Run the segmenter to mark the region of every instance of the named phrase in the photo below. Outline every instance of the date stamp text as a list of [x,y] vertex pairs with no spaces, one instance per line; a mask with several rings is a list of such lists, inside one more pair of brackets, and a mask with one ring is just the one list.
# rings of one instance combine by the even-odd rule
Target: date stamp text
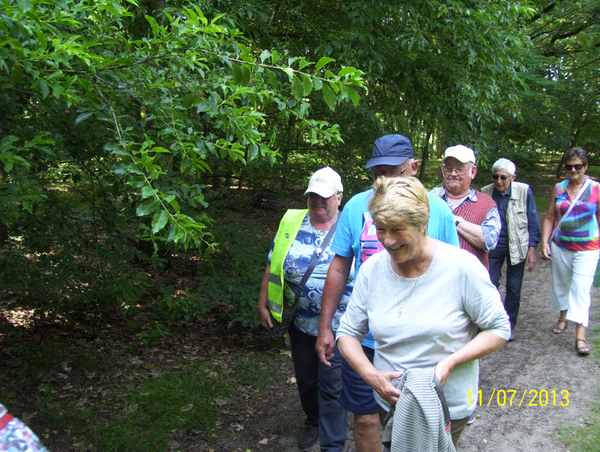
[[484,397],[482,390],[477,391],[477,394],[472,394],[472,391],[467,391],[469,398],[469,404],[471,405],[474,397],[480,406],[492,406],[495,404],[499,406],[513,406],[517,407],[526,406],[534,407],[561,406],[565,407],[569,405],[569,391],[567,390],[525,389],[494,389],[492,393],[489,397]]

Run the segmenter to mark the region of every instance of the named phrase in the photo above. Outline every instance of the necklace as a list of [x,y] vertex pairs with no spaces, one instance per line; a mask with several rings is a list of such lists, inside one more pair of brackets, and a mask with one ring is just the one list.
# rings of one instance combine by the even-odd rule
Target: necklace
[[575,198],[582,187],[583,184],[578,185],[580,186],[574,187],[576,186],[571,187],[570,185],[568,186],[567,187],[567,191],[569,195],[570,198],[573,199]]
[[397,285],[399,278],[399,276],[394,273],[395,288],[396,290],[397,300],[399,307],[398,318],[402,317],[404,307],[412,295],[413,292],[420,279],[420,275],[419,278],[418,276],[416,281],[412,287],[410,292],[408,296],[404,299],[404,303],[400,304],[400,296]]

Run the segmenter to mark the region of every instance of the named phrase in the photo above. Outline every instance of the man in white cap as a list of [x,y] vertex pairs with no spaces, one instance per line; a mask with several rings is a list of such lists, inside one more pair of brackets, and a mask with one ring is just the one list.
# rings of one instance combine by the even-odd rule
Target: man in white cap
[[442,197],[447,203],[453,213],[461,247],[475,255],[489,271],[488,253],[496,247],[501,228],[501,221],[497,207],[493,199],[489,196],[470,187],[471,181],[475,178],[477,171],[475,156],[473,150],[463,145],[457,145],[446,149],[442,163],[442,168],[444,183],[442,187],[432,191]]

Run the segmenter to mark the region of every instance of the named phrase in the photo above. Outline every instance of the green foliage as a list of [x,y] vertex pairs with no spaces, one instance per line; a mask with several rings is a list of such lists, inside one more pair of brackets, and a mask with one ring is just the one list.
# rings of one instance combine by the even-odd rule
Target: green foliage
[[[147,287],[144,274],[130,263],[134,262],[164,263],[170,247],[197,248],[207,257],[219,246],[208,231],[206,190],[219,178],[222,167],[228,177],[241,176],[251,162],[273,163],[279,155],[273,123],[282,122],[310,138],[311,144],[340,143],[340,128],[310,115],[311,100],[318,98],[331,110],[343,103],[356,105],[365,86],[360,69],[337,66],[331,57],[309,59],[266,49],[245,38],[226,15],[184,2],[115,2],[108,0],[22,1],[0,0],[0,98],[4,107],[0,113],[0,249],[9,235],[8,247],[1,249],[2,281],[44,315],[74,317],[84,313],[119,308],[125,317]],[[201,316],[205,301],[196,298],[177,308],[185,316]]]
[[491,166],[500,158],[506,158],[512,161],[517,166],[517,173],[521,181],[522,177],[535,172],[538,170],[538,165],[540,162],[540,152],[536,151],[532,149],[523,147],[523,148],[511,146],[506,149],[496,150],[491,150],[486,154],[489,164],[489,168],[491,171]]
[[188,290],[183,294],[176,294],[172,287],[162,288],[163,295],[161,299],[153,305],[153,315],[158,319],[181,321],[189,322],[193,320],[200,321],[204,320],[204,316],[212,309],[212,304],[206,299],[204,295],[198,293],[193,290]]
[[[135,196],[136,214],[144,219],[140,235],[149,240],[180,243],[184,246],[214,248],[210,239],[204,237],[208,219],[202,212],[206,206],[202,185],[197,182],[209,170],[208,156],[231,162],[247,162],[259,158],[274,159],[277,154],[261,130],[269,117],[279,117],[297,122],[297,126],[313,133],[316,139],[339,141],[339,133],[325,122],[309,118],[309,103],[304,99],[314,91],[320,91],[331,109],[340,101],[358,102],[357,88],[364,87],[360,71],[349,66],[333,72],[332,58],[321,58],[316,64],[299,57],[284,58],[278,52],[255,48],[218,16],[209,20],[199,7],[173,6],[146,16],[147,26],[141,37],[131,36],[140,29],[132,27],[137,6],[133,1],[121,6],[109,1],[68,1],[52,4],[41,0],[15,3],[4,0],[0,52],[0,82],[6,90],[6,102],[17,101],[21,107],[13,121],[23,121],[34,104],[39,117],[31,125],[32,133],[40,129],[46,117],[48,105],[55,102],[74,118],[69,127],[107,128],[106,140],[95,143],[97,155],[105,159],[106,170],[112,169]],[[14,144],[22,138],[16,136],[2,142],[4,170],[8,174],[19,166],[27,166],[28,160],[20,160]],[[58,143],[50,139],[47,143],[52,150]]]
[[[0,284],[8,288],[30,308],[36,309],[38,315],[50,318],[60,317],[72,320],[79,320],[91,315],[113,310],[122,311],[135,304],[146,287],[146,277],[131,264],[136,255],[136,250],[125,236],[113,230],[100,237],[103,226],[89,208],[72,208],[61,201],[63,195],[49,191],[47,196],[54,203],[36,206],[34,214],[23,212],[20,227],[11,226],[12,237],[0,252],[0,267],[4,269],[0,276]],[[96,206],[95,214],[100,214],[104,207]]]
[[262,278],[266,263],[266,254],[268,250],[263,243],[257,240],[261,231],[249,221],[230,211],[224,210],[219,210],[213,215],[216,220],[215,226],[212,232],[215,238],[220,244],[218,252],[212,255],[208,261],[199,268],[197,291],[213,301],[213,307],[223,311],[223,317],[229,320],[229,328],[235,324],[240,324],[245,327],[252,327],[258,322],[258,316],[256,310],[256,304]]
[[587,150],[593,162],[599,154],[598,146],[600,115],[598,104],[600,97],[597,80],[599,65],[597,50],[600,3],[594,0],[585,2],[577,1],[548,3],[544,1],[531,2],[537,12],[525,22],[533,47],[526,51],[524,61],[526,69],[518,74],[527,86],[520,92],[521,102],[521,118],[516,117],[510,112],[498,111],[504,120],[489,141],[506,150],[513,146],[515,150],[530,149],[542,155],[544,160],[556,165],[567,148],[574,146],[580,146]]

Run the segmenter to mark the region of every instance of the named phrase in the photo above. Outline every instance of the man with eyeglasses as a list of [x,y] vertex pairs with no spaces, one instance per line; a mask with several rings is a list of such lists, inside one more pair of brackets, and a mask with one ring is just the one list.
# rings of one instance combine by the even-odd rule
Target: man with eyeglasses
[[516,174],[516,166],[511,160],[501,158],[492,165],[492,175],[493,183],[481,188],[482,193],[490,195],[496,203],[498,208],[502,225],[497,245],[489,254],[490,274],[493,285],[499,287],[503,262],[507,259],[506,282],[506,295],[504,303],[511,325],[511,335],[509,341],[516,340],[515,330],[520,304],[521,290],[525,267],[530,272],[534,269],[537,261],[535,248],[541,240],[541,234],[535,201],[529,185],[514,181]]
[[442,163],[442,169],[444,181],[443,186],[431,191],[446,201],[453,213],[461,247],[475,255],[489,271],[488,253],[496,247],[501,227],[501,222],[497,207],[493,199],[488,195],[471,188],[471,181],[475,178],[477,171],[475,156],[473,150],[463,145],[457,145],[446,149]]
[[[378,241],[376,230],[367,205],[373,190],[371,189],[356,195],[348,201],[343,210],[331,248],[336,254],[329,268],[323,292],[318,335],[316,349],[320,359],[324,364],[329,365],[335,341],[331,328],[331,321],[341,299],[346,281],[354,261],[356,276],[361,265],[371,256],[383,250],[383,245]],[[381,452],[382,448],[379,426],[378,406],[373,395],[373,391],[350,366],[343,360],[342,365],[343,389],[339,401],[346,410],[354,414],[354,438],[357,452]],[[383,177],[411,177],[417,173],[418,165],[410,140],[404,136],[397,134],[389,134],[376,140],[371,159],[367,163],[366,167],[371,170],[374,178]],[[428,193],[430,208],[430,218],[427,229],[429,236],[458,247],[459,243],[453,216],[450,210],[440,198]],[[374,337],[369,333],[363,343],[363,349],[372,362],[374,352]]]

